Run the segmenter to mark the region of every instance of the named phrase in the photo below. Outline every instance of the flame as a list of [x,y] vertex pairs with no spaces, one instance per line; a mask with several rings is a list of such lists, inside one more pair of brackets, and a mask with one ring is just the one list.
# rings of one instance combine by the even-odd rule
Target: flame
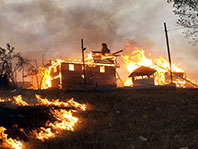
[[[74,131],[74,128],[77,123],[79,119],[78,118],[73,116],[73,112],[77,112],[79,110],[85,111],[87,106],[85,104],[81,104],[77,102],[72,98],[65,102],[63,101],[59,101],[59,99],[53,100],[51,101],[46,98],[42,99],[40,95],[35,95],[37,100],[39,104],[39,105],[50,106],[56,106],[61,108],[68,107],[68,108],[72,107],[77,110],[70,110],[68,111],[64,109],[56,109],[50,108],[50,112],[52,116],[57,120],[53,122],[48,121],[45,126],[46,127],[41,127],[38,129],[32,131],[32,132],[36,138],[42,141],[44,141],[47,139],[53,138],[60,134],[65,130],[70,131]],[[10,147],[8,148],[22,149],[23,144],[21,142],[11,138],[7,139],[7,134],[3,134],[6,129],[4,127],[0,127],[1,138],[3,141],[3,146]],[[28,106],[29,104],[22,100],[22,96],[18,95],[13,97],[13,100],[9,99],[8,100],[2,99],[0,101],[4,102],[9,100],[10,101],[15,104],[22,106]],[[36,106],[37,104],[33,105],[33,104],[30,106]]]
[[64,130],[68,130],[73,131],[74,129],[74,125],[78,122],[78,118],[74,117],[72,114],[72,110],[67,111],[62,109],[58,110],[51,111],[51,112],[53,115],[58,121],[56,121],[53,123],[50,122],[46,125],[48,126],[55,130],[60,130],[58,131],[62,130],[60,131]]
[[54,100],[50,101],[46,98],[43,99],[43,97],[42,99],[40,95],[35,95],[37,100],[40,105],[51,106],[66,107],[70,106],[69,105],[68,103],[59,101],[59,99]]
[[66,107],[73,107],[77,109],[80,109],[84,111],[86,110],[86,105],[84,104],[80,104],[77,102],[75,102],[73,98],[69,99],[67,102],[59,101],[59,99],[54,100],[50,101],[46,98],[42,99],[40,95],[35,95],[37,100],[38,101],[40,105],[51,106]]
[[8,134],[3,133],[6,131],[6,128],[2,127],[0,127],[0,138],[2,141],[2,147],[5,148],[18,149],[22,149],[23,147],[23,143],[20,141],[15,140],[17,139],[8,138]]
[[14,99],[14,103],[21,106],[26,106],[30,105],[26,102],[22,100],[22,96],[20,95],[16,96],[14,96],[13,99]]
[[57,135],[56,134],[52,132],[51,128],[48,128],[40,127],[39,132],[36,132],[39,130],[33,130],[33,134],[34,134],[36,138],[42,141],[44,141],[44,140],[53,138]]
[[[169,83],[171,82],[167,82],[166,78],[166,74],[170,74],[169,63],[165,58],[161,56],[161,57],[155,59],[147,58],[145,55],[145,51],[143,50],[144,49],[134,48],[131,55],[126,55],[122,56],[126,65],[127,70],[131,73],[132,72],[136,69],[140,67],[140,66],[144,66],[149,67],[156,70],[156,71],[154,75],[154,81],[155,85],[164,85]],[[175,83],[177,87],[185,87],[186,84],[189,79],[182,78],[177,76],[175,76],[174,80],[173,78],[173,83]],[[173,75],[175,71],[176,72],[181,73],[185,75],[184,70],[178,67],[180,66],[173,63],[171,64]],[[133,86],[133,82],[132,82],[131,78],[128,78],[124,84],[124,86]]]
[[[54,59],[56,60],[51,60],[49,64],[47,66],[43,67],[39,67],[37,77],[38,75],[39,80],[38,83],[40,87],[39,88],[41,89],[45,89],[52,88],[53,86],[52,81],[56,79],[57,80],[59,80],[59,83],[58,88],[61,89],[62,87],[62,78],[61,67],[62,63],[66,63],[69,64],[70,71],[75,71],[74,68],[74,64],[81,64],[82,66],[82,70],[84,69],[82,60],[74,59],[75,60],[69,59],[64,60],[62,59]],[[85,59],[85,65],[90,66],[88,67],[104,66],[119,67],[119,65],[116,61],[116,58],[113,54],[109,53],[105,54],[107,55],[103,55],[100,53],[93,53],[91,51]],[[33,86],[34,89],[38,89],[38,87],[39,86]],[[97,63],[94,58],[94,57],[97,57]],[[50,74],[54,73],[57,75],[52,75]],[[34,80],[32,84],[36,84]],[[83,75],[82,78],[84,77]]]
[[71,99],[66,102],[68,103],[72,106],[76,108],[78,108],[84,111],[86,110],[86,105],[84,104],[79,104],[77,101],[76,103],[72,97]]
[[41,128],[37,130],[33,130],[34,135],[35,133],[36,138],[42,141],[53,138],[60,134],[64,131],[66,130],[69,131],[74,131],[74,127],[77,122],[78,122],[78,118],[74,117],[71,110],[69,111],[62,109],[58,110],[51,110],[51,113],[56,120],[55,122],[49,122],[49,120],[46,124],[46,127],[49,127],[47,128],[41,127]]
[[[39,138],[41,141],[45,141],[44,140],[56,137],[56,136],[66,130],[69,131],[74,131],[74,127],[77,122],[78,122],[78,118],[73,116],[73,112],[76,112],[76,110],[70,110],[68,111],[64,109],[51,109],[50,112],[56,120],[57,121],[53,122],[48,121],[46,124],[46,127],[48,128],[41,127],[40,129],[36,130],[33,131],[33,132],[38,140]],[[86,110],[86,106],[85,104],[81,104],[73,100],[75,99],[72,98],[67,101],[68,102],[59,101],[59,99],[54,100],[50,101],[46,98],[42,99],[40,95],[36,95],[37,101],[38,101],[40,105],[50,106],[67,107],[74,107],[75,109],[79,109],[84,111]]]

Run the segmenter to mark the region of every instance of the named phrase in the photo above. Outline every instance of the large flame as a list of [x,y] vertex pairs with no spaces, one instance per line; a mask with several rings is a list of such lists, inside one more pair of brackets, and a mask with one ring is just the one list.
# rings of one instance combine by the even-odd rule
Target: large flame
[[[73,116],[72,112],[76,112],[76,110],[70,110],[68,111],[64,109],[51,109],[50,111],[54,118],[56,118],[56,120],[57,121],[53,122],[48,121],[46,124],[46,128],[42,127],[40,129],[36,130],[33,131],[37,139],[39,139],[43,141],[50,138],[54,138],[57,135],[61,133],[65,130],[70,131],[74,131],[74,127],[77,122],[78,122],[78,118]],[[36,97],[38,101],[41,105],[51,106],[66,107],[74,107],[75,109],[79,109],[84,111],[86,110],[86,106],[85,104],[81,104],[77,102],[74,101],[73,98],[72,98],[66,102],[60,101],[58,99],[50,101],[46,98],[42,98],[38,95],[36,95]]]
[[[169,63],[164,57],[154,58],[156,59],[148,58],[145,56],[145,52],[143,49],[135,48],[134,48],[131,54],[132,55],[123,55],[122,58],[123,58],[126,65],[127,70],[131,73],[132,72],[136,69],[140,67],[140,66],[144,66],[152,68],[156,70],[156,72],[154,75],[154,79],[155,85],[164,85],[171,82],[167,82],[165,78],[165,74],[170,74]],[[177,87],[185,87],[186,83],[186,81],[190,82],[190,79],[183,78],[176,76],[175,77],[172,83],[175,83]],[[173,63],[172,62],[171,68],[172,66],[172,72],[176,72],[183,73],[185,76],[184,70],[178,67],[180,66]],[[133,86],[133,83],[131,78],[130,78],[128,79],[127,79],[124,85],[127,86]],[[192,80],[191,83],[193,83]]]
[[8,139],[8,134],[3,133],[6,131],[6,128],[2,127],[0,127],[0,140],[3,142],[1,143],[2,145],[0,148],[2,147],[5,148],[18,149],[22,149],[23,147],[23,143],[22,142],[15,139],[9,138]]
[[[1,99],[0,101],[3,102],[10,101],[14,104],[16,104],[20,106],[36,106],[41,105],[50,107],[50,112],[51,114],[56,120],[52,122],[51,121],[47,121],[45,126],[38,129],[32,131],[32,132],[36,138],[42,141],[46,140],[47,139],[53,138],[60,134],[64,131],[74,131],[75,126],[79,120],[80,119],[74,116],[73,117],[73,113],[79,111],[77,110],[85,111],[87,107],[86,104],[81,104],[77,102],[72,98],[68,100],[65,102],[58,99],[54,100],[51,101],[46,98],[41,98],[41,96],[39,95],[35,95],[37,100],[39,104],[29,104],[23,100],[21,95],[17,95],[19,96],[14,96],[13,99]],[[7,134],[3,133],[6,129],[4,127],[0,127],[0,138],[2,141],[2,146],[4,147],[17,149],[21,149],[23,145],[22,142],[16,140],[11,138],[7,139]],[[54,107],[58,107],[61,109],[54,109]],[[64,109],[66,107],[67,109],[69,108],[73,108],[69,110],[68,110]]]
[[[62,80],[61,65],[62,63],[73,64],[81,64],[82,66],[83,67],[83,64],[82,60],[74,59],[75,60],[69,59],[54,59],[56,60],[51,60],[47,66],[43,67],[39,67],[37,77],[39,78],[38,80],[38,84],[39,84],[36,88],[36,85],[32,88],[36,89],[40,88],[41,89],[47,89],[53,87],[52,85],[52,81],[55,79],[57,79],[60,81],[59,84],[58,88],[61,89],[62,87]],[[85,65],[90,66],[88,67],[103,66],[119,67],[119,65],[116,61],[116,56],[110,53],[103,55],[100,53],[93,53],[91,51],[85,59]],[[99,63],[98,61],[96,62],[94,58],[95,57],[100,58]],[[51,73],[56,71],[57,75],[53,76],[52,77]],[[33,81],[33,84],[35,84],[36,81]],[[82,78],[84,77],[82,73]],[[85,68],[83,68],[81,69],[83,70]]]

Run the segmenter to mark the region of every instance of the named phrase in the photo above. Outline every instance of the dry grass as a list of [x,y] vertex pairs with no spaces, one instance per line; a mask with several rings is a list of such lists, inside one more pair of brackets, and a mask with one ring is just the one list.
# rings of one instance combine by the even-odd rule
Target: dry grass
[[[54,139],[49,140],[45,142],[36,141],[34,140],[27,144],[28,148],[44,149],[85,148],[121,148],[125,149],[148,148],[160,148],[164,149],[169,148],[195,147],[198,142],[198,90],[194,89],[187,89],[165,90],[161,89],[139,90],[120,91],[86,92],[80,91],[76,92],[56,91],[45,91],[39,92],[43,97],[64,99],[67,98],[74,97],[77,102],[87,103],[91,107],[85,112],[79,113],[82,123],[78,125],[75,132],[66,132]],[[25,98],[25,100],[33,102],[35,91],[18,91],[14,93],[10,93],[1,91],[1,97],[14,96],[12,95],[22,93]]]

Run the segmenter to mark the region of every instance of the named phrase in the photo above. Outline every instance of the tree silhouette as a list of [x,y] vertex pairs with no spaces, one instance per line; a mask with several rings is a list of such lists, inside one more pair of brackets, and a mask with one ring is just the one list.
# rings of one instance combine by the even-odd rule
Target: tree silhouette
[[4,48],[0,47],[0,73],[1,79],[0,81],[4,80],[3,81],[5,84],[5,79],[7,83],[12,83],[12,85],[16,86],[16,80],[15,73],[18,71],[24,70],[24,65],[28,63],[28,60],[25,59],[20,55],[21,54],[14,51],[15,50],[14,47],[11,47],[10,44],[7,44],[6,48]]
[[198,41],[198,0],[168,0],[169,3],[173,3],[174,11],[175,15],[178,15],[179,17],[178,21],[177,23],[187,29],[184,31],[185,35],[185,37],[190,39],[190,43],[194,44],[195,46]]

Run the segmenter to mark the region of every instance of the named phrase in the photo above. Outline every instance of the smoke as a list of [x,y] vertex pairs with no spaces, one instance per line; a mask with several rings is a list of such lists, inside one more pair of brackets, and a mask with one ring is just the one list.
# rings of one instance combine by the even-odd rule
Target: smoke
[[[110,44],[115,40],[118,40],[119,36],[116,32],[117,28],[118,28],[117,23],[113,18],[116,13],[110,9],[113,9],[105,6],[112,2],[111,1],[102,3],[98,3],[99,6],[97,7],[97,3],[91,3],[91,0],[87,5],[84,1],[72,2],[68,1],[64,2],[58,1],[54,2],[49,0],[47,1],[35,0],[37,1],[16,2],[8,3],[3,5],[1,9],[0,16],[0,20],[4,20],[0,22],[0,36],[4,43],[10,42],[22,49],[23,52],[32,51],[36,55],[41,52],[52,55],[57,56],[61,56],[61,53],[68,54],[74,53],[74,51],[80,50],[80,39],[84,38],[89,47],[93,47],[102,42],[106,42]],[[117,5],[114,7],[118,7]]]
[[[0,0],[0,45],[3,46],[7,43],[10,43],[26,57],[34,59],[41,60],[41,55],[44,54],[46,59],[61,58],[80,58],[81,54],[80,43],[80,39],[83,38],[88,51],[95,50],[99,50],[101,42],[106,42],[113,51],[123,49],[126,41],[131,40],[135,41],[139,47],[147,50],[157,56],[161,55],[166,57],[166,48],[163,29],[163,22],[167,20],[168,26],[175,27],[177,19],[172,12],[172,6],[167,4],[166,1],[159,2],[158,0],[153,0],[152,2],[143,0],[90,0],[49,0],[45,1],[41,0]],[[173,55],[176,62],[182,59],[183,63],[191,65],[193,61],[189,62],[190,57],[195,54],[190,54],[186,58],[186,48],[191,49],[193,53],[197,53],[194,47],[190,47],[183,37],[180,31],[176,33],[171,33],[171,46]]]

